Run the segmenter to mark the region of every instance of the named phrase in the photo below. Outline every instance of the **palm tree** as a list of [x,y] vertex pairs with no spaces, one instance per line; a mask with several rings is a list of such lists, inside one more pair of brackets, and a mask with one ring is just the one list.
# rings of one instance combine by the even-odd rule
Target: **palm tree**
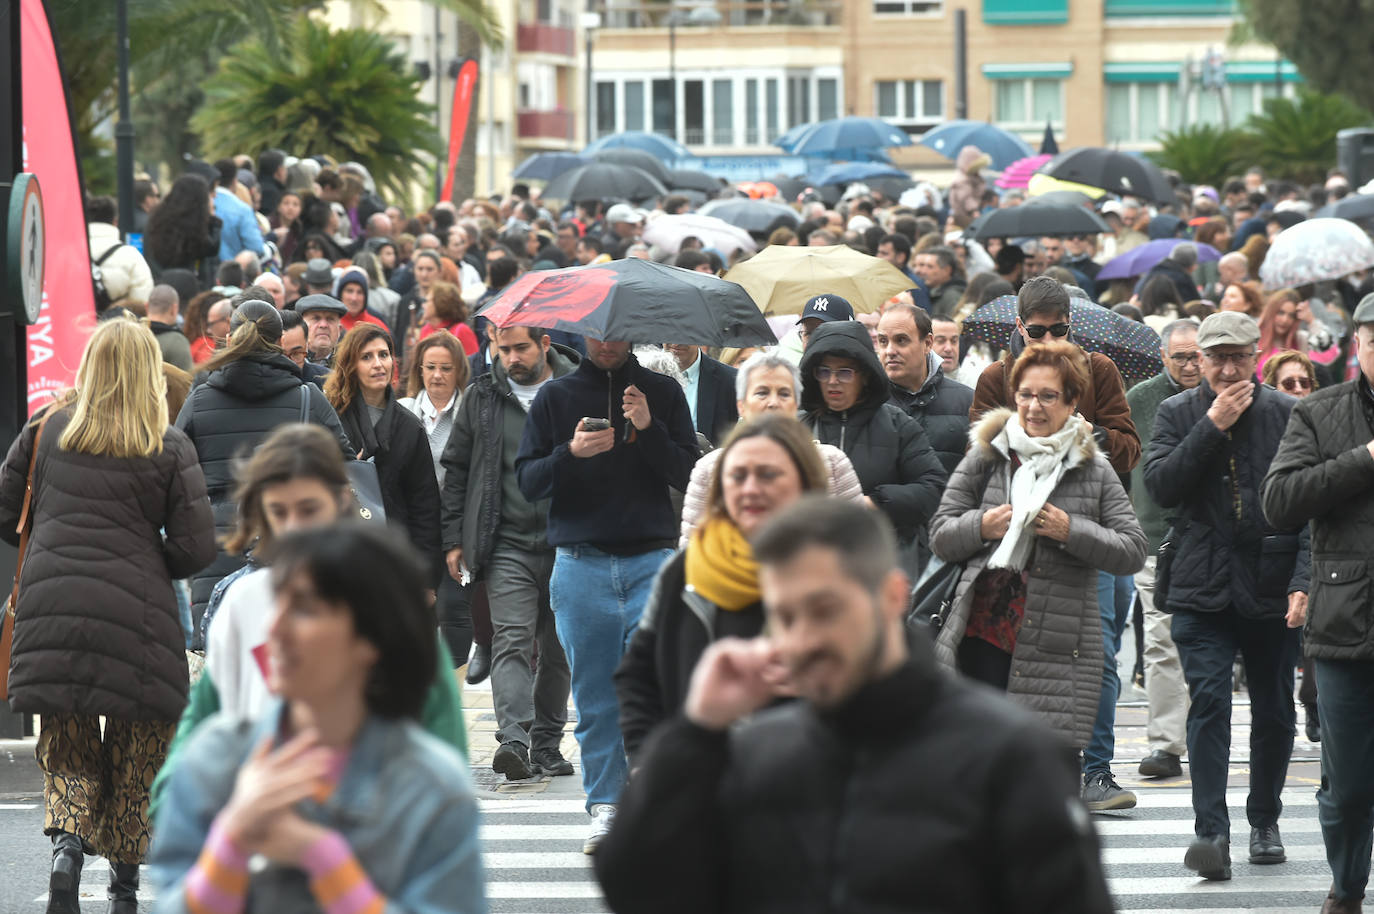
[[1253,137],[1241,129],[1219,127],[1203,124],[1163,133],[1159,138],[1162,149],[1145,154],[1161,167],[1174,170],[1187,182],[1221,187],[1228,176],[1240,172],[1250,161]]
[[1336,134],[1340,129],[1368,125],[1371,116],[1342,96],[1324,94],[1304,89],[1294,99],[1272,98],[1265,100],[1262,114],[1251,115],[1247,127],[1255,136],[1255,152],[1267,171],[1277,177],[1307,183],[1323,181],[1328,168],[1336,164]]

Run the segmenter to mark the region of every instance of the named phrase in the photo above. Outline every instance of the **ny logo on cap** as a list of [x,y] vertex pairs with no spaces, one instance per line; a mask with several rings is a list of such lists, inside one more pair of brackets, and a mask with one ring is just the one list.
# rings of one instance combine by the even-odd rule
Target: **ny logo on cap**
[[827,311],[828,299],[824,298],[818,298],[813,302],[812,307],[814,311]]

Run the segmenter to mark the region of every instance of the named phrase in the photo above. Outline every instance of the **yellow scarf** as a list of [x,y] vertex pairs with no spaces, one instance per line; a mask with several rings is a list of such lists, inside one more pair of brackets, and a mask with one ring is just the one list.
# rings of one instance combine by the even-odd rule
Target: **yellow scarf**
[[725,518],[713,517],[697,529],[689,542],[685,557],[685,581],[687,585],[723,610],[739,611],[760,601],[761,597],[758,579],[758,566],[749,543],[734,523]]

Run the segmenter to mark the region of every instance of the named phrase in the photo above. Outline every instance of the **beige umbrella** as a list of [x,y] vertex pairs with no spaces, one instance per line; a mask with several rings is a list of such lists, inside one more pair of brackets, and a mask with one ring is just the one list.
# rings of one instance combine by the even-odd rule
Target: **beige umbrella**
[[841,245],[813,247],[770,245],[758,254],[730,270],[723,278],[743,286],[766,316],[799,314],[808,299],[819,294],[839,295],[850,303],[856,314],[877,311],[893,296],[912,287],[915,283],[900,270],[888,262]]

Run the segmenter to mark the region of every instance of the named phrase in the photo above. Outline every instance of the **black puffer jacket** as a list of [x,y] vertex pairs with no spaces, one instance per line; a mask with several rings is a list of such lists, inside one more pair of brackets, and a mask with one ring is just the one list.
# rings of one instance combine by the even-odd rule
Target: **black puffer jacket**
[[[120,719],[176,721],[185,705],[188,680],[182,628],[171,581],[204,568],[215,555],[214,530],[203,476],[187,436],[170,427],[163,436],[163,452],[150,458],[113,458],[64,451],[57,445],[71,418],[71,407],[56,411],[45,425],[39,446],[32,503],[33,530],[22,572],[9,684],[11,708],[28,713],[102,715]],[[35,434],[32,422],[13,443],[0,473],[0,538],[17,545],[17,527]]]
[[921,425],[947,474],[952,473],[962,459],[969,445],[969,413],[974,397],[973,389],[943,375],[941,359],[933,353],[928,353],[928,369],[926,381],[918,391],[913,392],[891,384],[891,402]]
[[[302,376],[293,362],[281,353],[254,353],[212,372],[192,390],[174,422],[193,442],[205,477],[214,513],[217,534],[223,536],[233,529],[237,506],[233,500],[235,459],[251,454],[266,436],[279,425],[300,421],[302,413]],[[220,553],[211,565],[192,578],[192,609],[197,648],[201,648],[199,623],[217,581],[243,565],[243,558]],[[346,460],[355,454],[334,411],[319,388],[312,384],[307,386],[309,421],[324,427],[337,437]]]
[[1165,611],[1219,612],[1230,605],[1243,616],[1257,618],[1281,616],[1286,612],[1288,593],[1308,591],[1309,559],[1306,528],[1301,524],[1275,528],[1261,510],[1260,488],[1277,451],[1295,399],[1255,381],[1254,402],[1228,431],[1222,432],[1206,415],[1216,395],[1204,379],[1198,387],[1165,400],[1159,406],[1144,468],[1144,479],[1150,494],[1170,518],[1177,546]]
[[[937,508],[948,476],[920,424],[889,402],[890,384],[878,360],[867,329],[855,320],[824,323],[814,332],[801,361],[803,419],[819,442],[839,447],[850,458],[865,493],[888,516],[903,543],[915,543]],[[815,371],[825,356],[841,356],[855,362],[865,383],[856,405],[841,414],[827,409]]]
[[928,643],[913,644],[911,659],[887,677],[867,684],[828,714],[801,700],[766,710],[726,732],[706,731],[678,715],[657,730],[642,751],[640,765],[621,796],[614,826],[599,846],[593,862],[606,899],[617,914],[790,914],[919,912],[923,914],[1106,914],[1112,910],[1091,825],[1079,801],[1078,767],[1070,750],[1029,714],[988,690],[938,671]]
[[1319,391],[1299,401],[1293,409],[1286,432],[1262,487],[1264,512],[1272,524],[1284,526],[1311,523],[1312,579],[1303,649],[1307,655],[1319,659],[1368,661],[1374,658],[1374,463],[1366,446],[1374,436],[1374,396],[1362,375],[1357,380]]

